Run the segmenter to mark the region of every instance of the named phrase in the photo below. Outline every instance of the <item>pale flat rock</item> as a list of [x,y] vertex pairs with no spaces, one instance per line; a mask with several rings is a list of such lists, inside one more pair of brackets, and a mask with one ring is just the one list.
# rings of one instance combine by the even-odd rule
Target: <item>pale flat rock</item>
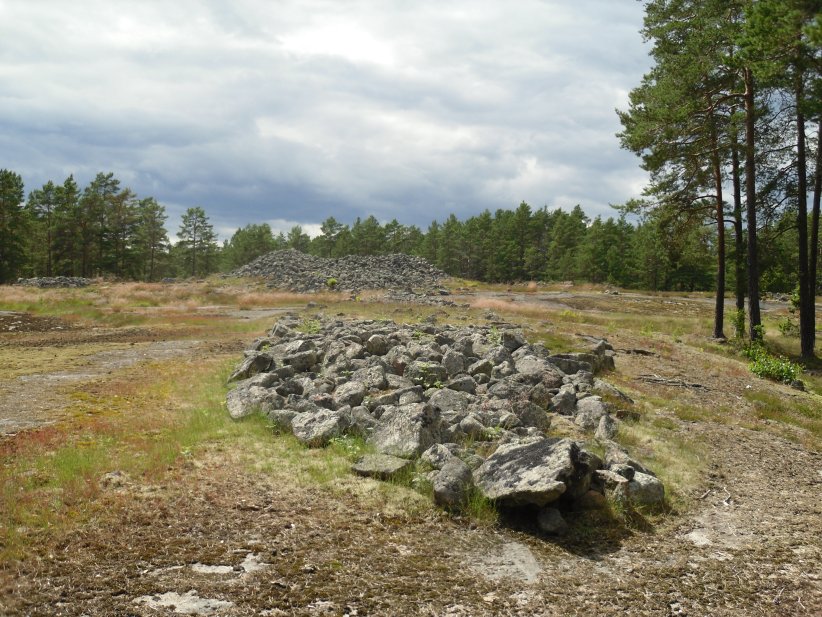
[[214,599],[200,598],[195,589],[183,594],[169,592],[157,595],[137,597],[132,601],[137,604],[143,604],[155,610],[166,608],[172,608],[174,613],[194,615],[211,615],[234,606],[234,602]]

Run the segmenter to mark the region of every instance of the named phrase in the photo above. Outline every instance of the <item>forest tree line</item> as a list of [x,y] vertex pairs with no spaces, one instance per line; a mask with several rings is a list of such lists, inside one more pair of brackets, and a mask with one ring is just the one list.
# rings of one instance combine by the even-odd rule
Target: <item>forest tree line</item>
[[[101,173],[80,191],[71,175],[61,185],[50,181],[25,196],[22,178],[14,172],[0,169],[0,275],[6,284],[19,277],[64,275],[154,281],[167,277],[203,276],[217,272],[229,272],[270,251],[290,248],[324,257],[402,253],[422,256],[452,276],[490,282],[572,280],[651,290],[711,290],[716,283],[717,232],[698,217],[668,216],[667,210],[646,214],[640,222],[630,223],[625,216],[589,218],[579,205],[568,211],[544,207],[536,209],[523,202],[514,210],[485,211],[461,221],[453,214],[443,221],[433,221],[426,230],[394,220],[381,224],[373,215],[346,225],[331,217],[322,222],[321,233],[312,239],[297,225],[285,233],[274,233],[267,223],[251,223],[235,231],[231,238],[221,244],[203,208],[188,208],[172,245],[166,228],[166,208],[152,197],[142,198],[121,184],[112,173]],[[797,235],[794,216],[787,208],[780,217],[766,223],[759,232],[761,284],[766,291],[791,292],[797,287]],[[731,262],[737,258],[735,243],[729,242],[725,252]],[[726,281],[727,292],[735,289],[734,269]]]

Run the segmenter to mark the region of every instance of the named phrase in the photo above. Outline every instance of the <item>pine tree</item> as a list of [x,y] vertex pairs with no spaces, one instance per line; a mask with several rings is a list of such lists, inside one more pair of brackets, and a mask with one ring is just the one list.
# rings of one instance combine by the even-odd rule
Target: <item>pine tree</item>
[[179,240],[178,244],[186,271],[193,277],[210,272],[213,266],[214,256],[217,252],[216,235],[204,210],[200,207],[191,207],[183,214],[180,228],[177,234]]
[[137,205],[138,223],[136,235],[136,241],[142,265],[140,272],[143,279],[149,281],[155,280],[159,260],[167,253],[169,246],[167,231],[164,226],[167,219],[165,208],[152,197],[141,199]]
[[24,185],[21,175],[6,169],[0,169],[0,284],[9,282],[16,277],[25,260],[25,252],[24,239],[27,232],[25,216],[23,211],[24,193]]
[[58,197],[57,189],[52,181],[48,181],[42,188],[31,192],[26,206],[33,223],[33,233],[29,234],[32,241],[28,259],[35,261],[35,271],[44,273],[48,277],[53,276],[55,229],[56,223],[55,210],[57,209]]

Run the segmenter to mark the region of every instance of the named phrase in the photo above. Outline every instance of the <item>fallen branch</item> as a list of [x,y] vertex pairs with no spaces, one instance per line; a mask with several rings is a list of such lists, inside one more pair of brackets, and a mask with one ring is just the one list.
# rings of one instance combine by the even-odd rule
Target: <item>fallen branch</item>
[[695,389],[701,389],[708,390],[708,387],[698,383],[688,382],[680,379],[670,378],[666,378],[653,374],[645,374],[637,376],[639,380],[648,383],[676,387]]

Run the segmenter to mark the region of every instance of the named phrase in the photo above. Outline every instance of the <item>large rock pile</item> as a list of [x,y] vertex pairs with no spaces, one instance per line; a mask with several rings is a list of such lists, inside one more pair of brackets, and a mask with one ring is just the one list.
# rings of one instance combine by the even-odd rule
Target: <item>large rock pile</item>
[[92,284],[92,280],[81,277],[74,277],[58,276],[54,277],[22,278],[17,280],[17,285],[45,288],[79,288],[88,286]]
[[[553,355],[541,344],[529,344],[515,327],[501,323],[492,326],[458,327],[433,325],[399,326],[391,322],[330,320],[305,322],[289,315],[278,322],[266,337],[254,341],[230,379],[239,383],[227,396],[228,412],[235,419],[259,412],[309,446],[322,446],[335,437],[353,433],[365,436],[376,452],[356,462],[354,472],[384,479],[415,463],[418,469],[427,467],[437,503],[458,509],[474,489],[503,506],[537,508],[539,525],[548,532],[562,527],[561,509],[602,502],[603,493],[644,505],[660,504],[664,497],[663,486],[655,476],[612,441],[620,423],[604,399],[625,396],[593,375],[596,371],[613,369],[613,350],[606,341],[597,340],[588,352]],[[584,445],[592,437],[604,447],[604,460]]]
[[398,289],[435,287],[446,275],[423,258],[399,254],[375,256],[349,256],[338,258],[321,258],[290,249],[269,253],[234,271],[230,275],[262,277],[267,280],[269,286],[301,292],[314,292],[332,289],[355,291],[366,289]]

